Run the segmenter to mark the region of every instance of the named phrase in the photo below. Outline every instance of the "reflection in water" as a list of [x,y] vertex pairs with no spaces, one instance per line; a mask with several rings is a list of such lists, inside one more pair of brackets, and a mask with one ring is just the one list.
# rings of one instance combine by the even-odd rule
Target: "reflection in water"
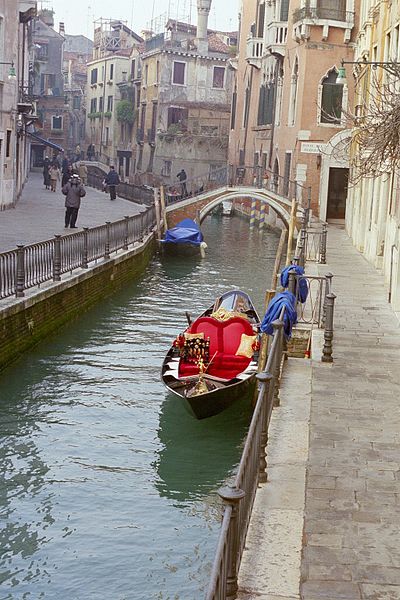
[[158,434],[162,446],[155,464],[160,479],[155,485],[162,496],[183,502],[203,498],[213,490],[214,491],[225,481],[240,458],[244,427],[248,425],[251,413],[249,404],[238,402],[222,413],[209,419],[198,420],[193,417],[180,398],[168,394],[162,406]]
[[221,293],[238,286],[248,292],[258,307],[262,306],[264,291],[269,283],[278,236],[249,235],[248,224],[240,219],[206,219],[203,229],[208,246],[206,259],[167,263],[155,258],[143,279],[128,286],[46,340],[0,376],[0,516],[2,520],[0,556],[0,600],[105,600],[168,600],[201,600],[220,527],[220,520],[215,491],[232,472],[239,459],[241,445],[249,417],[248,410],[239,403],[215,418],[197,422],[176,398],[167,397],[159,376],[162,360],[177,332],[186,326],[185,311],[197,316]]

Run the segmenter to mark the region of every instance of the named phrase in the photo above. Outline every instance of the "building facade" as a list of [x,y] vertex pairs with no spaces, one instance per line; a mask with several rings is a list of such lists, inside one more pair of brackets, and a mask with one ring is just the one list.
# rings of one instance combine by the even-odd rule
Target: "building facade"
[[32,21],[36,13],[36,2],[28,0],[0,0],[0,178],[0,210],[13,206],[17,200],[27,177],[29,167],[30,143],[26,133],[32,123],[34,114],[34,106],[30,98],[28,90],[30,53],[32,45]]
[[240,42],[234,89],[230,141],[229,162],[238,168],[246,166],[249,173],[255,167],[268,170],[271,177],[285,181],[294,180],[300,185],[311,189],[312,212],[322,219],[344,219],[346,205],[349,162],[347,152],[350,136],[345,113],[353,94],[352,81],[344,85],[337,81],[341,60],[353,60],[357,28],[358,0],[251,0],[242,3]]
[[[346,213],[346,228],[355,245],[364,255],[369,262],[384,273],[389,299],[395,311],[400,312],[400,174],[396,168],[392,168],[380,176],[374,176],[357,178],[357,168],[354,174],[355,183],[349,189],[348,209]],[[360,12],[360,28],[357,40],[355,59],[359,64],[347,69],[347,78],[356,79],[356,96],[353,111],[360,116],[374,110],[373,103],[379,104],[379,89],[381,84],[398,79],[399,72],[393,76],[382,66],[374,68],[370,65],[363,65],[363,61],[372,62],[400,62],[400,6],[397,2],[388,3],[375,0],[362,0]],[[352,146],[354,153],[367,150],[356,145]],[[382,164],[381,172],[386,170]]]
[[167,21],[165,33],[151,36],[146,40],[142,60],[142,79],[137,139],[136,181],[150,185],[178,183],[177,174],[183,168],[189,180],[196,179],[198,188],[209,179],[217,177],[220,169],[226,165],[227,156],[233,72],[229,62],[234,53],[232,49],[237,40],[236,34],[211,31],[207,29],[209,2],[198,2],[198,27],[173,20]]

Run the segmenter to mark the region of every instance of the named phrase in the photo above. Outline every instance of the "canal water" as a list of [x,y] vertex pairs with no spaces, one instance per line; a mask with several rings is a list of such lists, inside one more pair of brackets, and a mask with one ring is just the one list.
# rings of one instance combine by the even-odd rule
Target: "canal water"
[[177,333],[185,328],[185,310],[196,316],[221,293],[236,286],[248,291],[261,312],[265,288],[269,287],[278,239],[276,233],[249,233],[248,222],[238,217],[212,217],[208,217],[202,227],[208,246],[207,259],[161,261],[157,256],[141,279],[106,300],[46,340],[0,376],[0,600],[201,600],[204,596],[220,526],[220,513],[215,490],[229,478],[238,462],[250,416],[249,408],[239,403],[218,416],[200,422],[190,415],[183,402],[168,395],[160,380],[160,369],[164,354]]

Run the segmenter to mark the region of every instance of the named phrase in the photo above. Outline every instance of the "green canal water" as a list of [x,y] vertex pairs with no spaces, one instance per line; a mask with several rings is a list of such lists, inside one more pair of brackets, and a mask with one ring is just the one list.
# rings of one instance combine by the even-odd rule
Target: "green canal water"
[[156,256],[144,276],[68,325],[0,375],[0,600],[203,600],[221,523],[216,490],[233,472],[239,460],[250,415],[248,408],[239,402],[228,411],[210,419],[197,422],[182,402],[168,395],[159,378],[162,359],[174,337],[185,325],[185,309],[197,316],[219,294],[236,286],[248,291],[261,312],[265,288],[269,286],[278,239],[277,234],[253,232],[250,236],[247,222],[239,218],[208,217],[202,226],[208,247],[206,260],[197,259],[162,262]]

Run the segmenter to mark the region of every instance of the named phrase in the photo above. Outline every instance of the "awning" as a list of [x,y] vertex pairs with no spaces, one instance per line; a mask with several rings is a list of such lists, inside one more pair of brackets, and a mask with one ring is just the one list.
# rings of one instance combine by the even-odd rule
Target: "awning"
[[63,148],[57,144],[49,140],[47,140],[32,132],[27,132],[27,136],[28,135],[42,144],[50,147],[60,152],[64,152]]

